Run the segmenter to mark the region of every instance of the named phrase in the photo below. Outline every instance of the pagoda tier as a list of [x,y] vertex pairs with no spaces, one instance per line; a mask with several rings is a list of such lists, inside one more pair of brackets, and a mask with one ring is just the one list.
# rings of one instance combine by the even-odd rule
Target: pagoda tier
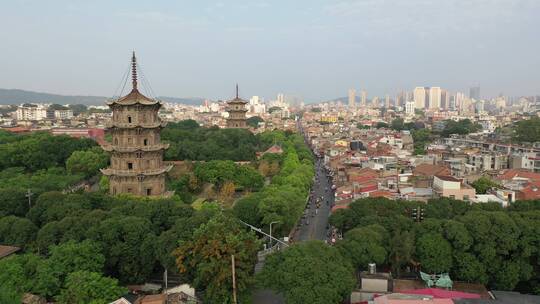
[[129,147],[117,145],[105,144],[102,145],[103,150],[107,151],[108,152],[121,152],[125,153],[134,152],[152,152],[156,151],[165,150],[169,148],[170,144],[166,143],[161,143],[157,144],[148,146],[141,145],[135,146],[131,146]]
[[161,106],[162,102],[158,100],[154,99],[151,99],[145,96],[136,89],[134,89],[127,95],[123,97],[116,99],[112,99],[106,102],[108,106],[113,107],[118,105],[122,106],[127,105],[134,105],[138,104],[145,105],[157,105]]
[[155,169],[143,170],[124,170],[108,168],[106,169],[102,169],[101,171],[104,175],[111,176],[132,177],[136,177],[141,175],[144,176],[151,176],[160,175],[164,174],[168,172],[172,169],[173,165],[166,165],[166,166],[159,168]]
[[110,121],[106,123],[106,127],[109,128],[134,129],[137,128],[151,129],[156,128],[164,128],[167,124],[167,122],[161,121],[151,122],[147,122],[131,123]]

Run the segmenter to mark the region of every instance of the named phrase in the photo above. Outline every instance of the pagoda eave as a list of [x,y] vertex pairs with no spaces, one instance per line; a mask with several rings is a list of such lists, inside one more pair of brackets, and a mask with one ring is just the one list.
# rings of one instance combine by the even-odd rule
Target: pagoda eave
[[166,143],[162,143],[164,144],[160,144],[148,146],[124,147],[117,146],[109,144],[106,144],[102,145],[102,149],[108,152],[141,152],[154,152],[162,150],[165,150],[169,148],[170,144]]
[[168,172],[172,169],[173,165],[172,164],[155,170],[146,170],[142,171],[134,170],[120,170],[108,168],[104,169],[100,169],[100,170],[103,175],[110,176],[126,177],[147,176],[153,176],[160,175],[164,174]]

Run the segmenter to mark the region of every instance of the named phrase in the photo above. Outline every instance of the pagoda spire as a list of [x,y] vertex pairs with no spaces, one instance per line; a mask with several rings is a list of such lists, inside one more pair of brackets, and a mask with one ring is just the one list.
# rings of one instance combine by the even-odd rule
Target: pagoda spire
[[236,99],[240,98],[239,97],[238,88],[238,82],[236,85]]
[[138,90],[137,89],[137,66],[135,52],[134,50],[132,56],[131,62],[132,60],[132,86],[134,91]]

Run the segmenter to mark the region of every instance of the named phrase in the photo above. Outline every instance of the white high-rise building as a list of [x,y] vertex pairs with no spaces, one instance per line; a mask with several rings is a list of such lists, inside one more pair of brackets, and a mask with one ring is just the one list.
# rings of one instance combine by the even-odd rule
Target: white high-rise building
[[414,90],[414,96],[415,108],[420,109],[424,109],[426,105],[426,89],[423,87],[416,87]]
[[349,108],[354,108],[355,106],[356,100],[356,90],[354,89],[349,89],[348,94],[348,102]]
[[255,105],[259,104],[263,102],[262,98],[258,96],[252,96],[250,99],[250,105]]
[[385,108],[387,108],[387,110],[390,106],[390,96],[387,94],[385,97]]
[[284,94],[281,93],[277,95],[277,103],[279,104],[283,104],[285,103],[285,99]]
[[367,92],[364,90],[362,90],[361,93],[361,104],[360,102],[361,107],[365,107],[367,104]]
[[429,90],[429,108],[432,109],[439,109],[441,106],[441,88],[439,87],[431,87]]
[[415,114],[415,101],[409,101],[405,102],[405,111],[406,115],[407,115],[411,116]]

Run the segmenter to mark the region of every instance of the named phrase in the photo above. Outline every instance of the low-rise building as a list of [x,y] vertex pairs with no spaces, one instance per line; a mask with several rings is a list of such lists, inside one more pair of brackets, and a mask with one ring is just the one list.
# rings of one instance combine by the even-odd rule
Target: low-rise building
[[462,182],[461,180],[451,176],[435,175],[433,178],[433,189],[438,197],[446,197],[459,200],[463,200],[468,201],[475,197],[476,193],[474,188]]

